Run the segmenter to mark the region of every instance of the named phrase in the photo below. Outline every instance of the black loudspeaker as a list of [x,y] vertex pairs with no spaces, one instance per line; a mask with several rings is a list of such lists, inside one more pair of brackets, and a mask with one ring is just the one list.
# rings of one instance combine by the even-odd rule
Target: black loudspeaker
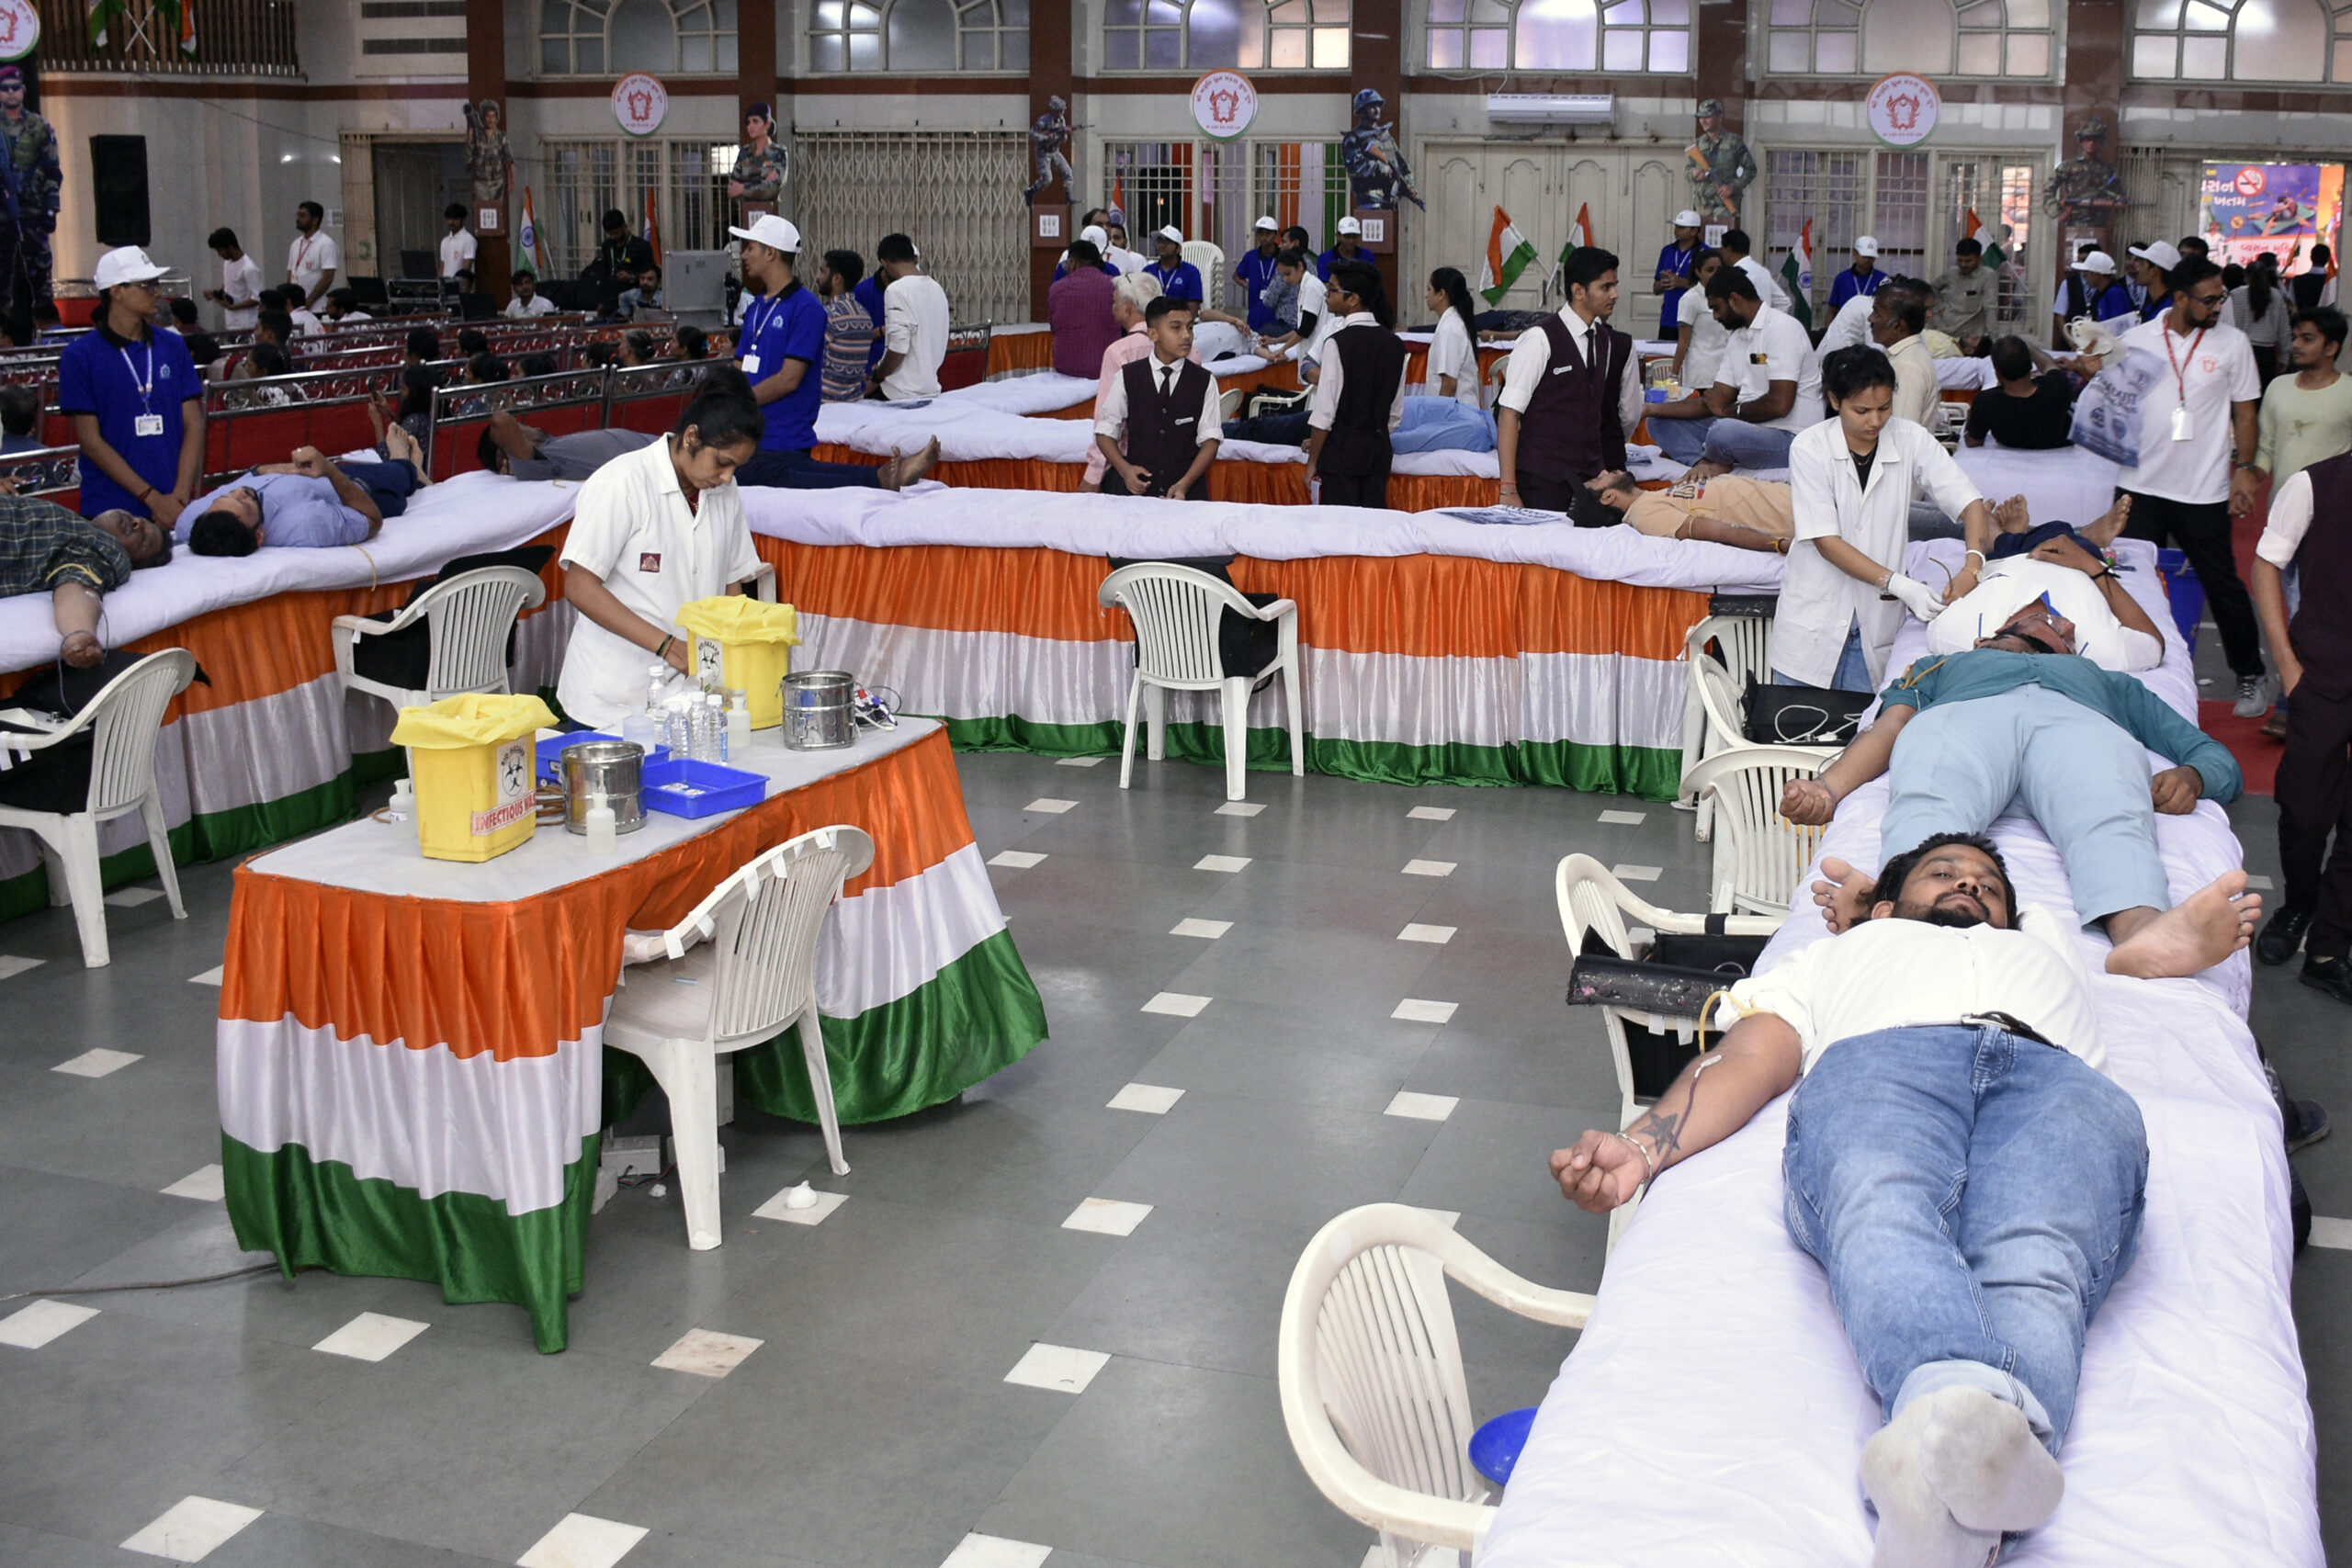
[[130,245],[146,246],[151,241],[147,147],[146,137],[131,135],[93,135],[90,140],[97,242],[108,247]]

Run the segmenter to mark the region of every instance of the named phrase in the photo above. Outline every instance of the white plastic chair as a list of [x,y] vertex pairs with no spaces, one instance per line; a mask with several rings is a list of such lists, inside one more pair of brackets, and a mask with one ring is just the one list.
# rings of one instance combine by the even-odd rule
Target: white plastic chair
[[114,677],[69,725],[44,736],[8,736],[7,747],[26,753],[51,748],[86,732],[92,737],[93,751],[88,792],[81,812],[50,813],[0,805],[0,827],[26,828],[40,838],[51,906],[72,902],[86,967],[102,967],[111,961],[100,875],[99,825],[135,811],[141,815],[156,867],[175,919],[187,919],[177,881],[154,769],[163,716],[172,698],[190,684],[198,665],[188,650],[173,649],[149,655]]
[[[1571,957],[1584,953],[1588,933],[1597,933],[1614,956],[1630,961],[1638,957],[1627,919],[1652,931],[1693,934],[1706,931],[1709,916],[1671,911],[1650,904],[1629,891],[1620,880],[1593,857],[1579,853],[1563,857],[1555,871],[1555,898]],[[1625,1028],[1630,1024],[1661,1033],[1679,1033],[1690,1021],[1636,1009],[1606,1006],[1599,1007],[1621,1096],[1620,1131],[1633,1122],[1645,1110],[1637,1096]],[[1786,918],[1785,913],[1728,916],[1722,920],[1724,935],[1771,935]],[[1608,1243],[1611,1250],[1638,1204],[1639,1199],[1611,1213]]]
[[1429,1211],[1384,1202],[1351,1210],[1329,1222],[1311,1241],[1295,1269],[1283,1304],[1278,1337],[1278,1386],[1285,1425],[1297,1457],[1312,1483],[1341,1511],[1380,1531],[1380,1542],[1368,1561],[1403,1568],[1426,1546],[1472,1552],[1480,1547],[1498,1511],[1467,1456],[1475,1428],[1445,1278],[1450,1277],[1514,1314],[1563,1328],[1582,1329],[1594,1305],[1593,1296],[1537,1286],[1513,1274],[1465,1241]]
[[[1285,598],[1261,608],[1230,584],[1196,569],[1163,562],[1141,562],[1114,570],[1101,585],[1097,600],[1103,608],[1124,605],[1135,625],[1139,652],[1127,705],[1119,787],[1129,788],[1135,753],[1139,705],[1148,715],[1148,761],[1165,758],[1165,692],[1170,690],[1220,693],[1228,801],[1241,801],[1246,794],[1247,706],[1255,681],[1278,670],[1283,678],[1293,775],[1304,776],[1304,759],[1296,604]],[[1274,661],[1256,676],[1224,676],[1219,652],[1220,611],[1229,609],[1241,616],[1277,623],[1280,648]]]
[[[1683,770],[1685,773],[1718,750],[1747,743],[1736,718],[1749,681],[1770,681],[1769,653],[1773,617],[1711,615],[1699,620],[1686,635],[1686,661],[1689,667],[1689,683],[1686,694]],[[1731,695],[1725,709],[1734,718],[1728,726],[1710,727],[1702,690],[1702,659],[1705,659],[1724,673]],[[1692,802],[1698,815],[1695,829],[1696,841],[1708,842],[1712,830],[1712,812],[1705,804]],[[1712,642],[1720,652],[1720,660],[1705,651]],[[1725,739],[1721,745],[1715,742],[1718,728]]]
[[[469,570],[434,584],[387,623],[352,615],[334,617],[332,627],[337,674],[345,689],[376,695],[399,707],[421,706],[447,696],[473,693],[509,693],[506,640],[519,614],[545,603],[546,587],[537,573],[507,565]],[[402,689],[356,674],[353,649],[361,638],[385,636],[413,626],[421,617],[428,623],[431,652],[425,688]]]
[[815,954],[825,917],[847,880],[864,873],[875,858],[872,838],[855,826],[833,825],[807,833],[753,858],[664,935],[669,957],[627,969],[605,1024],[604,1043],[643,1059],[668,1099],[690,1247],[704,1251],[720,1246],[717,1081],[718,1057],[765,1043],[797,1025],[831,1170],[847,1173],[814,990]]
[[[1796,884],[1813,857],[1824,829],[1793,824],[1780,816],[1779,807],[1784,786],[1792,779],[1817,777],[1832,753],[1817,748],[1749,745],[1706,760],[1683,779],[1683,788],[1703,802],[1713,795],[1718,815],[1711,883],[1718,891],[1718,908],[1761,914],[1784,914]],[[1728,903],[1720,896],[1729,886]]]
[[1221,308],[1226,298],[1225,286],[1229,277],[1222,247],[1213,242],[1191,238],[1182,243],[1180,252],[1182,260],[1194,265],[1200,273],[1207,305]]

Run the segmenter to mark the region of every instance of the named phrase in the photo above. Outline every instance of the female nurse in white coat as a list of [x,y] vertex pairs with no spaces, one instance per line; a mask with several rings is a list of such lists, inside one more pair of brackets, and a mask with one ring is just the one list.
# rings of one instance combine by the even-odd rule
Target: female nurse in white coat
[[1910,503],[1922,495],[1962,522],[1970,552],[1963,570],[1948,587],[1954,598],[1972,588],[1994,534],[1993,516],[1978,491],[1933,435],[1917,423],[1890,417],[1895,378],[1885,354],[1874,347],[1855,347],[1833,353],[1821,363],[1822,386],[1833,416],[1798,434],[1789,452],[1796,540],[1790,548],[1773,631],[1770,660],[1778,683],[1873,693],[1884,680],[1888,657],[1905,612],[1930,619],[1943,604],[1939,590],[1905,574]]

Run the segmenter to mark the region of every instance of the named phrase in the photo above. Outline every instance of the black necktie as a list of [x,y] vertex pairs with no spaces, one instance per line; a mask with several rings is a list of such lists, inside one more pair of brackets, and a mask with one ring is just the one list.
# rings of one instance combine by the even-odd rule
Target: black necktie
[[1172,396],[1172,382],[1175,372],[1175,367],[1162,367],[1160,392],[1164,400]]

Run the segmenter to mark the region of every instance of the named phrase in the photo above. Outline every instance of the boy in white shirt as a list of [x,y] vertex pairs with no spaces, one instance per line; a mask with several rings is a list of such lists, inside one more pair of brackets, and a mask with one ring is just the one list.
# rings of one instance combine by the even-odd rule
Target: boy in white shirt
[[950,329],[949,301],[940,284],[922,272],[919,253],[909,235],[895,233],[884,237],[877,246],[877,274],[884,282],[885,319],[883,324],[885,354],[869,376],[869,397],[876,392],[887,400],[935,397],[942,389],[938,373],[945,355]]
[[222,288],[209,291],[207,296],[223,307],[223,330],[249,330],[256,323],[261,307],[262,276],[258,264],[243,251],[234,231],[225,226],[213,231],[206,243],[222,261]]
[[443,278],[455,278],[461,270],[470,270],[474,267],[478,253],[478,241],[465,227],[467,212],[463,205],[452,202],[445,209],[446,234],[439,243],[439,276]]

